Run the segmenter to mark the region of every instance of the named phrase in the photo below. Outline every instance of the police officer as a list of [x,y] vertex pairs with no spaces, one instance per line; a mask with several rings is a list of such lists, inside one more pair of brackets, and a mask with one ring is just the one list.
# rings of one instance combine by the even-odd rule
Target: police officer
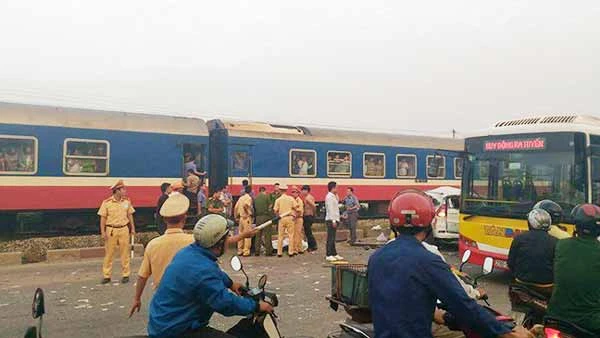
[[[244,187],[246,193],[242,195],[237,202],[234,209],[234,217],[238,220],[239,228],[239,232],[246,232],[252,228],[254,210],[253,209],[253,202],[252,198],[250,194],[252,190],[251,186],[248,185]],[[239,241],[237,246],[238,248],[238,255],[242,255],[246,257],[250,255],[251,243],[251,239],[248,238],[242,241]]]
[[192,235],[184,233],[183,228],[185,224],[190,202],[188,198],[181,194],[173,194],[164,202],[160,210],[160,214],[167,224],[167,229],[163,235],[153,239],[146,246],[143,260],[138,273],[138,278],[136,286],[136,292],[131,310],[129,316],[141,309],[141,297],[149,276],[153,277],[153,288],[155,291],[160,282],[165,269],[177,252],[194,241]]
[[[271,211],[269,208],[269,197],[266,193],[265,186],[260,186],[258,195],[254,198],[255,212],[255,219],[256,225],[260,225],[270,220],[271,218]],[[255,255],[258,256],[260,255],[261,246],[264,244],[266,256],[272,256],[273,252],[272,241],[273,225],[270,225],[258,232],[255,244]]]
[[[296,253],[294,250],[294,239],[295,241],[294,232],[295,225],[294,218],[294,213],[297,208],[297,203],[294,197],[285,193],[284,193],[275,201],[273,209],[276,216],[277,216],[281,217],[279,221],[278,226],[278,237],[277,256],[282,258],[283,248],[283,240],[286,233],[287,233],[289,242],[288,247],[288,253],[289,257],[293,257]],[[279,186],[282,191],[286,191],[288,187],[284,184]],[[292,213],[292,214],[282,217],[281,216],[287,213]]]
[[304,206],[304,202],[300,196],[300,192],[297,186],[292,186],[291,192],[293,197],[295,198],[296,203],[296,207],[294,217],[295,215],[294,240],[294,252],[300,254],[304,253],[302,245],[303,233],[303,226]]
[[[514,332],[502,323],[467,295],[446,263],[438,256],[428,251],[421,243],[430,233],[435,209],[431,198],[422,192],[415,190],[405,190],[399,194],[390,202],[389,211],[390,224],[400,233],[397,239],[389,243],[371,256],[368,265],[368,292],[376,338],[412,338],[416,337],[431,338],[434,315],[437,324],[448,324],[454,322],[477,331],[481,335],[487,337],[534,337],[520,327]],[[437,298],[448,307],[448,313],[436,309]]]
[[112,191],[112,196],[103,201],[100,208],[97,213],[100,217],[100,229],[102,237],[105,243],[105,255],[103,263],[103,278],[101,282],[103,284],[111,282],[113,256],[117,246],[119,247],[122,270],[122,283],[129,283],[130,269],[130,258],[129,254],[130,246],[130,239],[129,235],[135,235],[135,226],[133,218],[134,209],[130,200],[126,195],[126,189],[123,181],[119,180],[110,188]]

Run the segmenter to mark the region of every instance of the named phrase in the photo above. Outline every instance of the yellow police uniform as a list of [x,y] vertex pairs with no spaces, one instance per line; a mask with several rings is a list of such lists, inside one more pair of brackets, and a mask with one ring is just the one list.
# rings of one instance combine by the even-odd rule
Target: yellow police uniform
[[[234,208],[236,218],[239,218],[239,232],[245,232],[251,230],[252,223],[253,217],[253,208],[252,197],[248,194],[243,194],[239,199]],[[249,256],[252,242],[251,238],[246,238],[237,242],[238,254],[239,255]]]
[[178,251],[194,242],[193,235],[184,233],[183,229],[172,228],[168,228],[162,236],[152,239],[146,246],[142,263],[138,272],[138,276],[145,278],[152,276],[154,283],[152,288],[156,290],[159,284],[163,274],[167,266]]
[[283,246],[283,240],[286,233],[289,239],[288,252],[289,256],[294,254],[294,231],[295,225],[293,213],[297,207],[297,202],[293,197],[283,193],[275,202],[273,209],[276,214],[280,216],[291,211],[292,215],[283,217],[279,220],[278,229],[278,243],[277,252],[278,256],[282,256]]
[[299,253],[303,252],[302,248],[303,230],[303,224],[304,204],[303,200],[298,196],[296,199],[297,206],[295,216],[294,240],[294,253]]
[[106,220],[106,230],[107,239],[105,242],[105,255],[103,265],[103,275],[105,279],[110,279],[112,272],[112,263],[115,250],[119,247],[122,270],[122,277],[129,277],[130,273],[130,241],[129,216],[135,212],[131,202],[127,197],[122,197],[119,201],[112,196],[103,201],[101,206],[97,214]]

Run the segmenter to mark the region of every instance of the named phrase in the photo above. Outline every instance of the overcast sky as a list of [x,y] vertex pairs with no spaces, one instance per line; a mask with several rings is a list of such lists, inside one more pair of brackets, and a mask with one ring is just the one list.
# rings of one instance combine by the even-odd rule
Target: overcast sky
[[460,134],[486,127],[496,120],[521,116],[533,112],[573,112],[593,114],[600,112],[600,1],[507,0],[485,1],[446,0],[434,1],[330,0],[174,1],[136,0],[118,1],[0,0],[0,100],[144,112],[234,118],[306,125],[323,125],[372,130],[403,131],[412,130],[449,135],[454,127]]

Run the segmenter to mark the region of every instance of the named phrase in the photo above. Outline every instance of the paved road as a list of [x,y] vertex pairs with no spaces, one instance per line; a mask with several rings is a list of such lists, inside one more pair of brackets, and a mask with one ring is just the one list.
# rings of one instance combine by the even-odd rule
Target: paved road
[[[134,283],[99,285],[101,260],[90,260],[81,262],[54,264],[43,263],[0,268],[0,337],[20,337],[27,326],[34,322],[30,317],[32,293],[38,287],[44,288],[46,295],[45,337],[115,337],[145,333],[147,318],[146,309],[151,293],[148,287],[144,296],[143,310],[131,319],[126,318],[134,292]],[[316,337],[326,337],[327,333],[336,329],[336,322],[345,319],[345,313],[332,311],[324,297],[330,293],[330,269],[323,266],[323,258],[320,254],[314,255],[306,254],[295,258],[253,257],[242,259],[254,286],[259,275],[265,273],[269,276],[269,287],[280,295],[280,305],[277,311],[280,317],[282,333],[287,336],[304,335]],[[508,311],[509,303],[506,295],[508,276],[502,273],[495,273],[480,283],[489,291],[491,303],[501,310]],[[345,244],[339,244],[340,253],[354,262],[366,262],[372,250],[349,247]],[[226,318],[216,315],[211,323],[222,330],[231,326],[240,318]],[[222,264],[234,280],[243,280],[241,275],[231,272],[228,261],[231,253],[224,256]],[[456,252],[444,251],[451,263],[457,262]],[[139,257],[133,261],[133,271],[137,271],[140,261]],[[119,270],[117,261],[115,270]]]

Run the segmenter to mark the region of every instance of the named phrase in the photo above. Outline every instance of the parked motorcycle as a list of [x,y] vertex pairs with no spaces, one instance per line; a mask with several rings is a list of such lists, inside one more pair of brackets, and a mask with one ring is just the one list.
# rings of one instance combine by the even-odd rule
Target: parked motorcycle
[[[339,324],[341,330],[328,335],[328,338],[371,338],[375,337],[374,332],[374,328],[372,323],[361,323],[348,317],[345,321]],[[493,258],[487,257],[484,261],[482,269],[482,273],[474,278],[462,271],[463,268],[470,258],[471,254],[471,250],[466,250],[463,254],[460,267],[457,276],[466,283],[476,288],[479,279],[493,272],[494,264]],[[509,327],[513,328],[517,325],[512,318],[504,315],[489,306],[487,294],[480,299],[487,304],[482,306],[489,312],[496,317],[496,319],[504,323]],[[460,328],[464,333],[467,338],[479,338],[482,336],[468,328]],[[348,305],[330,297],[329,299],[332,308],[337,311],[337,308],[342,304],[348,312]],[[443,308],[445,307],[443,303],[438,303],[438,307]]]

